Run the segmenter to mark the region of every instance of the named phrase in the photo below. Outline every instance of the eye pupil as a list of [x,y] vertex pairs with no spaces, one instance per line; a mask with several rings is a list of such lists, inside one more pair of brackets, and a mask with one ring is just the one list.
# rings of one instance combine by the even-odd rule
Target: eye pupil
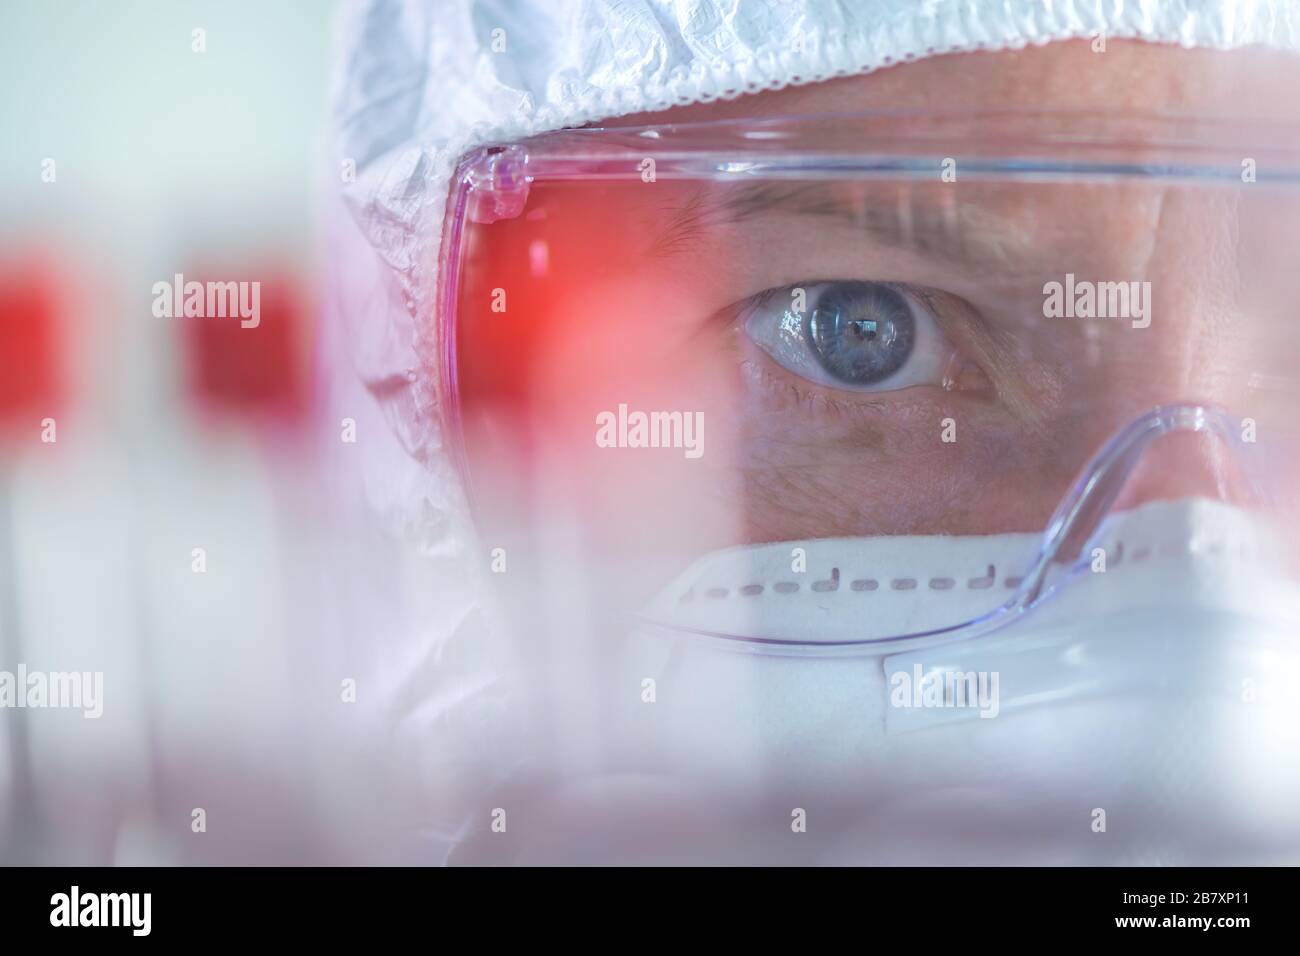
[[873,340],[876,338],[877,330],[877,323],[873,320],[857,320],[852,323],[853,330],[860,339]]
[[908,303],[901,293],[888,286],[871,282],[838,282],[829,284],[811,311],[805,332],[810,347],[825,370],[843,382],[857,384],[872,384],[883,380],[903,366],[912,351],[915,338],[915,321]]

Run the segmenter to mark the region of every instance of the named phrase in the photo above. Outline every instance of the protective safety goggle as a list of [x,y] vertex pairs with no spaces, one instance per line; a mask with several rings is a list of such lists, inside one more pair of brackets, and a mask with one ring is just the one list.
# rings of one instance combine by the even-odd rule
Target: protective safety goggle
[[[445,349],[444,405],[486,542],[521,557],[540,587],[550,565],[574,569],[601,607],[639,607],[652,594],[666,626],[750,643],[868,645],[974,632],[1037,604],[1075,575],[1205,544],[1191,528],[1183,541],[1115,539],[1109,518],[1160,501],[1210,499],[1296,541],[1300,340],[1300,129],[1153,116],[880,113],[566,131],[476,150],[459,165],[442,246],[439,330]],[[817,611],[782,624],[781,601]],[[1292,552],[1239,558],[1292,564]]]

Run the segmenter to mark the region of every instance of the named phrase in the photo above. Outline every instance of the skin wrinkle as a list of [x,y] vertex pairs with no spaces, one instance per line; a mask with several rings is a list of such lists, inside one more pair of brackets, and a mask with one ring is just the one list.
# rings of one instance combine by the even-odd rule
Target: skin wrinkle
[[[954,302],[953,297],[927,290],[914,290],[940,319],[945,334],[956,340],[957,348],[971,354],[967,356],[990,378],[997,383],[997,398],[1008,406],[1029,437],[1040,441],[1045,435],[1050,405],[1042,400],[1047,382],[1037,382],[1034,389],[1026,379],[1026,370],[1015,351],[1015,335],[1008,330],[991,327],[989,323],[980,321],[977,313],[966,303]],[[965,313],[960,319],[949,314],[954,311]]]
[[1034,246],[1032,236],[1009,220],[975,203],[936,208],[934,204],[911,202],[906,205],[910,218],[903,219],[899,204],[865,203],[850,205],[835,196],[835,186],[819,183],[793,186],[779,182],[746,185],[738,188],[701,187],[668,214],[666,227],[650,247],[652,256],[689,258],[708,250],[708,241],[716,236],[710,230],[720,225],[742,225],[761,216],[815,217],[855,235],[865,233],[869,240],[925,257],[941,258],[949,266],[976,277],[995,271],[1011,279],[1018,275],[1017,265],[1030,256]]
[[667,222],[647,251],[650,257],[658,259],[688,257],[698,251],[698,244],[705,234],[710,221],[711,210],[705,204],[705,192],[701,189],[669,211],[666,216]]

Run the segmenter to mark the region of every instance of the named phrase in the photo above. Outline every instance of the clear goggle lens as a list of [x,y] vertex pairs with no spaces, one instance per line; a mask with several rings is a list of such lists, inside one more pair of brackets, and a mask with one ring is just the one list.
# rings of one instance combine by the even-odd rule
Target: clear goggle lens
[[[1295,254],[1300,247],[1300,131],[1038,117],[867,117],[555,134],[466,157],[445,249],[443,332],[450,348],[447,390],[476,507],[489,537],[534,565],[566,566],[602,608],[635,608],[656,592],[702,634],[790,643],[878,642],[960,630],[1040,599],[1101,545],[1107,516],[1163,501],[1205,499],[1242,509],[1295,541],[1298,450]],[[827,624],[782,625],[775,604],[796,593],[822,607]]]

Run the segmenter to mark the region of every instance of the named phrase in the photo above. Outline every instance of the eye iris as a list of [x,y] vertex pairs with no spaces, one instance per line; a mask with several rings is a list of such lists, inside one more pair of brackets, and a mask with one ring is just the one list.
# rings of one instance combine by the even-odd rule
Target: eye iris
[[903,295],[888,286],[869,282],[840,282],[832,285],[820,296],[809,317],[806,329],[807,340],[822,366],[833,376],[847,383],[869,384],[881,381],[902,367],[913,349],[915,335],[915,323],[910,309]]

